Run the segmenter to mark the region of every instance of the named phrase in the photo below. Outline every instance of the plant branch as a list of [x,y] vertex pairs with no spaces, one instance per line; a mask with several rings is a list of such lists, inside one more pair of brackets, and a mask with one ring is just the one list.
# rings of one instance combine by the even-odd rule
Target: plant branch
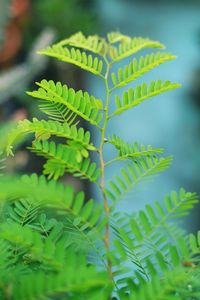
[[[110,98],[110,93],[108,83],[108,78],[110,69],[110,65],[106,60],[107,66],[107,68],[106,73],[104,78],[106,93],[106,103],[104,109],[104,119],[103,126],[101,130],[101,140],[99,150],[100,163],[101,171],[101,183],[100,185],[102,194],[104,210],[105,213],[107,218],[104,241],[107,253],[109,253],[110,249],[110,235],[109,231],[110,227],[109,222],[109,216],[110,212],[105,190],[105,164],[103,156],[103,148],[105,141],[105,135],[108,118],[108,109]],[[110,279],[113,280],[112,271],[112,267],[110,259],[108,257],[107,262],[107,268]]]

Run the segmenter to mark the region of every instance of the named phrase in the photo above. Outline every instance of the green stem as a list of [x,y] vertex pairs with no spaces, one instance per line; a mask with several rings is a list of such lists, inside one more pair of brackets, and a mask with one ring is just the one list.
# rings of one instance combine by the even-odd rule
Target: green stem
[[[110,249],[110,235],[109,231],[110,231],[109,217],[110,211],[105,191],[105,164],[103,154],[103,148],[105,141],[105,134],[107,125],[108,117],[108,109],[110,98],[110,92],[108,84],[108,78],[110,69],[110,65],[107,61],[107,70],[104,78],[106,93],[106,103],[104,109],[104,119],[103,126],[101,130],[101,140],[99,149],[99,153],[101,170],[101,182],[100,186],[102,194],[104,210],[105,214],[107,218],[104,241],[107,253],[109,253]],[[107,268],[110,279],[113,280],[112,271],[112,267],[110,259],[108,257],[107,262]]]

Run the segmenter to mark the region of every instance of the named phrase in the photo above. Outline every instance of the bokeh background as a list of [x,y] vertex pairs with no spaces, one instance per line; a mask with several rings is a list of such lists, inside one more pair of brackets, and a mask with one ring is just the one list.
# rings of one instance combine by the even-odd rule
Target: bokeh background
[[[183,84],[182,88],[157,97],[123,114],[120,120],[115,117],[108,127],[108,133],[115,133],[122,137],[129,142],[137,141],[146,144],[150,144],[154,147],[162,147],[166,149],[166,155],[174,155],[174,163],[168,170],[151,183],[145,185],[130,193],[120,204],[118,210],[133,211],[156,199],[160,199],[171,190],[183,187],[190,191],[195,191],[200,194],[200,31],[200,0],[75,0],[0,0],[0,148],[5,142],[7,133],[16,121],[25,117],[39,116],[36,103],[26,95],[24,91],[33,89],[35,79],[39,80],[43,78],[57,80],[65,82],[75,88],[86,89],[97,97],[104,98],[102,87],[97,78],[71,66],[41,57],[35,54],[37,50],[80,30],[87,34],[97,33],[104,36],[108,31],[118,30],[127,35],[148,37],[163,42],[167,47],[167,51],[177,55],[178,59],[164,65],[144,76],[146,80],[153,79],[166,79]],[[41,172],[42,161],[24,150],[27,141],[23,141],[19,147],[15,158],[7,160],[7,172]],[[187,220],[185,225],[191,230],[196,230],[200,224],[199,211],[198,207]],[[114,166],[108,170],[107,177],[111,178],[119,168],[119,165]],[[85,185],[86,193],[96,196],[92,186]],[[114,154],[108,147],[105,154],[108,160]]]

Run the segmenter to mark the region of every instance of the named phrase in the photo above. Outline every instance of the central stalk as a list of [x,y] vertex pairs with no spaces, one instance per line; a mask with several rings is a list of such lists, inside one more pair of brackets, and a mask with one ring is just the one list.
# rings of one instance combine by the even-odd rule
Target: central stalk
[[[106,195],[105,188],[105,164],[103,156],[103,148],[105,141],[105,135],[108,118],[108,109],[110,98],[110,92],[108,84],[108,77],[110,69],[110,66],[108,62],[107,65],[107,70],[104,78],[106,94],[106,103],[104,109],[104,119],[103,126],[101,129],[101,141],[99,149],[100,162],[101,172],[101,184],[100,184],[102,195],[104,210],[107,220],[105,231],[105,234],[104,241],[107,253],[111,252],[110,251],[110,239],[109,226],[110,228],[109,219],[109,214],[110,214],[108,202]],[[107,268],[110,279],[113,280],[112,271],[112,266],[111,262],[109,258],[107,258]]]

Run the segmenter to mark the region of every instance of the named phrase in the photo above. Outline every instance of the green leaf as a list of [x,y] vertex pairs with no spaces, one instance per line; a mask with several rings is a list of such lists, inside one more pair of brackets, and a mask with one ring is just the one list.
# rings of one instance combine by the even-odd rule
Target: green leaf
[[23,276],[23,281],[16,281],[13,287],[14,300],[27,300],[50,297],[52,298],[61,297],[66,294],[68,299],[76,299],[84,297],[89,300],[96,299],[107,299],[111,292],[112,284],[109,279],[106,271],[98,271],[93,265],[89,265],[83,255],[77,255],[74,251],[74,249],[69,249],[66,254],[65,264],[62,269],[56,272],[52,272],[45,270],[34,270],[30,273]]
[[56,121],[52,121],[38,120],[37,118],[33,118],[32,122],[26,119],[19,122],[16,128],[13,129],[8,136],[7,147],[6,146],[7,155],[12,154],[13,145],[17,142],[16,141],[26,134],[33,133],[35,134],[37,140],[44,140],[48,139],[53,135],[59,137],[66,138],[66,139],[75,141],[77,143],[81,144],[84,148],[88,150],[95,151],[96,149],[90,141],[90,132],[88,131],[85,132],[83,128],[78,128],[74,125],[69,126],[67,122],[63,123]]
[[166,169],[170,165],[172,161],[172,157],[171,156],[164,158],[158,158],[155,156],[151,156],[153,157],[147,157],[141,158],[138,160],[134,160],[131,162],[133,163],[128,165],[128,166],[121,169],[121,176],[115,176],[115,181],[109,181],[110,189],[108,187],[105,192],[109,198],[111,194],[112,196],[112,201],[113,199],[116,203],[117,202],[128,192],[132,189],[139,183],[143,180],[159,173]]
[[124,86],[128,83],[140,77],[147,72],[164,63],[168,61],[172,60],[176,58],[176,56],[166,53],[156,52],[158,53],[152,53],[145,56],[140,56],[139,60],[138,61],[135,57],[129,65],[126,65],[118,70],[117,73],[118,74],[114,73],[111,74],[113,85],[114,85],[112,89],[118,88]]
[[113,48],[109,53],[113,62],[119,61],[122,59],[134,54],[143,49],[148,48],[155,48],[164,49],[165,47],[164,45],[159,42],[150,40],[151,39],[138,37],[132,38],[124,38],[122,37],[121,41],[118,47],[113,51]]
[[[74,219],[78,217],[81,221],[80,226],[87,225],[85,229],[94,229],[97,235],[97,231],[95,228],[98,223],[99,226],[101,222],[102,212],[102,208],[94,204],[94,200],[90,200],[88,203],[84,204],[85,200],[84,193],[82,192],[75,194],[72,186],[68,185],[65,187],[64,185],[53,180],[47,181],[44,176],[37,176],[35,173],[30,176],[23,176],[22,178],[8,177],[0,178],[0,197],[1,201],[17,201],[21,199],[25,199],[31,194],[35,207],[39,204],[41,208],[44,207],[51,207],[56,210],[63,211],[65,215]],[[46,221],[46,216],[42,215],[38,221],[44,225]],[[22,210],[21,205],[19,210]]]
[[48,159],[47,163],[44,166],[44,174],[49,175],[49,178],[54,177],[52,178],[56,179],[60,176],[64,175],[65,170],[70,173],[81,178],[88,179],[95,183],[100,175],[100,169],[97,169],[95,163],[91,163],[89,158],[83,159],[81,161],[77,161],[76,156],[76,151],[70,147],[66,145],[60,144],[56,145],[52,140],[51,142],[45,141],[41,142],[39,141],[35,141],[32,147],[29,148],[30,150],[38,155],[43,156]]
[[40,209],[40,203],[34,203],[34,201],[30,199],[21,199],[19,200],[14,202],[13,205],[14,206],[8,206],[7,212],[8,214],[8,218],[18,223],[22,226],[32,223],[37,217],[39,213]]
[[153,156],[153,155],[163,153],[163,149],[161,148],[153,149],[151,145],[148,145],[147,147],[143,145],[139,146],[138,143],[130,144],[126,142],[120,138],[116,135],[113,134],[113,135],[108,138],[108,143],[112,144],[118,151],[118,157],[115,158],[110,161],[107,162],[106,165],[110,164],[112,162],[120,160],[124,160],[129,159],[133,160],[133,159],[142,157]]
[[172,83],[169,81],[162,82],[161,80],[156,80],[158,81],[153,81],[148,85],[145,83],[143,83],[134,88],[130,88],[122,95],[122,99],[120,101],[118,97],[116,97],[116,104],[117,108],[116,109],[109,117],[109,119],[116,115],[120,115],[123,112],[133,107],[138,105],[145,100],[146,100],[157,95],[176,88],[178,88],[182,85],[176,83]]
[[53,57],[61,61],[73,64],[79,67],[96,75],[104,76],[102,74],[103,65],[103,61],[98,58],[99,57],[93,57],[90,53],[89,55],[85,52],[78,49],[73,48],[68,48],[58,43],[37,52],[40,54],[47,56]]
[[107,38],[110,44],[119,43],[117,42],[125,41],[129,41],[132,39],[129,36],[122,34],[119,32],[111,32],[107,34]]
[[105,55],[107,50],[107,44],[104,38],[102,38],[97,35],[91,35],[86,37],[82,32],[77,32],[68,38],[63,40],[58,43],[58,45],[63,46],[70,46],[87,50],[100,55]]
[[[55,114],[54,113],[55,109],[54,104],[59,105],[61,115],[64,116],[63,120],[68,122],[70,126],[71,124],[78,115],[85,120],[96,126],[98,126],[101,119],[102,115],[100,111],[102,107],[102,104],[92,96],[88,96],[90,95],[86,92],[82,92],[80,89],[77,93],[72,88],[68,88],[67,85],[63,85],[59,82],[55,83],[51,80],[49,81],[43,80],[39,83],[35,83],[40,87],[37,91],[29,92],[27,94],[39,99],[43,101],[43,104],[39,106],[43,111],[57,120],[57,110]],[[53,103],[53,107],[51,106]]]

